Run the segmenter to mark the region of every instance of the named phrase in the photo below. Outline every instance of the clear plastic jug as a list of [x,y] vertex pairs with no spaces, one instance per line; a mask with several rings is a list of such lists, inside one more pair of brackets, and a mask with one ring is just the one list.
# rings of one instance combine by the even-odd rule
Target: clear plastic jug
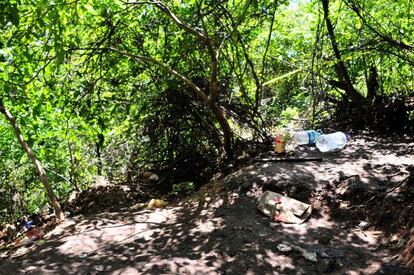
[[346,134],[342,132],[336,132],[334,133],[328,134],[324,134],[317,138],[316,143],[316,147],[322,152],[328,152],[343,149],[346,145],[348,140]]
[[318,138],[322,134],[320,130],[317,131],[313,130],[310,130],[306,131],[301,131],[294,133],[293,137],[293,141],[299,145],[312,144],[316,143],[315,142]]

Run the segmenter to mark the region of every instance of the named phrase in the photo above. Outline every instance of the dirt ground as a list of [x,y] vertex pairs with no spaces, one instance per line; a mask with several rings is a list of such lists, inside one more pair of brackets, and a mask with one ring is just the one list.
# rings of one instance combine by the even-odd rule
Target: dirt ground
[[[361,136],[351,140],[344,150],[321,155],[315,147],[299,147],[291,157],[322,157],[324,161],[302,162],[278,162],[266,161],[275,157],[271,152],[249,160],[246,167],[204,187],[195,194],[181,202],[171,203],[165,208],[152,210],[144,209],[141,204],[114,202],[114,206],[106,211],[87,211],[82,215],[71,217],[46,235],[43,243],[16,249],[1,258],[0,274],[216,274],[413,274],[399,260],[399,256],[413,233],[410,229],[413,224],[410,218],[414,216],[412,196],[406,197],[414,188],[407,191],[403,186],[414,185],[408,175],[413,172],[414,156],[414,142],[406,139],[384,139]],[[312,205],[313,211],[310,218],[304,224],[294,225],[273,222],[257,210],[257,200],[264,190],[270,190],[287,195]],[[281,243],[290,248],[298,247],[316,256],[316,261],[306,259],[300,250],[281,251]]]

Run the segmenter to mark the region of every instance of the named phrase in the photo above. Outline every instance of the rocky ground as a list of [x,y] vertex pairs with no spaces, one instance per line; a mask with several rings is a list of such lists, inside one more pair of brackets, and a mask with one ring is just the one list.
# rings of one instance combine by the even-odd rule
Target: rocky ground
[[[90,202],[84,201],[82,214],[71,217],[46,235],[42,242],[10,250],[3,254],[0,264],[0,274],[240,274],[413,274],[407,263],[412,265],[413,252],[411,247],[414,224],[414,175],[414,141],[407,139],[387,139],[365,136],[360,136],[351,140],[344,150],[321,155],[315,147],[298,147],[292,154],[280,157],[268,152],[254,158],[245,157],[245,167],[223,178],[206,185],[190,197],[164,207],[150,210],[125,198],[130,196],[127,189],[117,188],[116,195],[96,196]],[[273,222],[257,210],[257,200],[264,190],[275,191],[312,205],[313,211],[310,218],[304,224],[294,225]],[[284,161],[279,158],[301,158],[305,157],[320,157],[323,161]],[[101,200],[108,201],[110,206],[104,211],[99,207],[93,207]]]

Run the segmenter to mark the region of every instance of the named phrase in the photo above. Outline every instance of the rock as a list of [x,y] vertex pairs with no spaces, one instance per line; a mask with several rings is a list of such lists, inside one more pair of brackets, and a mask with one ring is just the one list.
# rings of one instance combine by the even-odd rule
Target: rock
[[284,253],[292,251],[292,247],[286,244],[280,243],[282,244],[278,244],[277,247],[277,248],[280,252]]
[[361,221],[358,225],[358,227],[364,230],[369,228],[370,224],[369,223],[365,221]]
[[330,239],[330,237],[325,235],[321,235],[318,240],[319,240],[319,243],[325,245],[329,244],[330,242],[331,237]]
[[398,241],[400,238],[399,234],[395,234],[390,238],[390,242],[393,243],[394,243],[398,242]]
[[147,172],[143,172],[142,176],[142,180],[146,183],[157,181],[158,181],[159,177],[158,175],[152,172],[146,171]]
[[143,178],[141,179],[144,184],[147,184],[151,182],[152,181],[148,178]]
[[93,267],[94,270],[99,272],[103,272],[105,269],[106,268],[102,265],[97,265]]
[[304,258],[312,262],[318,262],[317,258],[317,254],[314,252],[309,252],[306,250],[298,246],[294,246],[295,250],[301,253]]
[[317,254],[314,252],[310,252],[300,247],[295,245],[291,245],[283,243],[277,245],[277,249],[281,252],[283,253],[287,253],[293,251],[295,251],[301,253],[304,258],[312,262],[318,262],[317,258]]
[[389,239],[387,238],[381,238],[379,241],[382,246],[388,246],[389,244]]
[[84,259],[88,257],[88,254],[85,252],[83,252],[77,256],[79,257],[77,258]]
[[110,184],[109,181],[103,176],[100,175],[96,176],[95,182],[93,186],[95,187],[104,186],[108,186]]
[[147,171],[145,172],[143,172],[142,177],[145,178],[150,178],[154,173]]
[[247,181],[243,183],[242,182],[241,189],[244,191],[250,190],[251,186],[252,188],[253,182],[251,181]]
[[162,208],[166,206],[167,204],[168,203],[163,200],[159,199],[151,199],[149,203],[148,203],[146,208],[149,209]]

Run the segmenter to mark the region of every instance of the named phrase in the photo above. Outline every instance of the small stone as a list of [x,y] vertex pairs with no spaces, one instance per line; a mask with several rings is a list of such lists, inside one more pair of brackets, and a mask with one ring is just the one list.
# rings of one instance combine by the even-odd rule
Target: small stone
[[388,246],[389,244],[389,239],[387,238],[381,238],[380,240],[380,244],[383,246]]
[[142,176],[145,178],[150,178],[154,173],[147,171],[145,172],[143,172]]
[[325,235],[321,236],[320,236],[318,240],[320,244],[326,245],[330,243],[330,237]]
[[363,229],[367,229],[369,227],[369,223],[365,221],[361,221],[358,225],[359,228]]
[[86,252],[82,252],[78,257],[81,259],[83,259],[87,258],[88,254]]
[[283,253],[292,251],[292,247],[286,244],[280,243],[282,244],[278,244],[277,247],[278,250]]
[[101,272],[105,270],[104,266],[102,265],[97,265],[92,268],[95,270]]
[[241,186],[241,189],[244,190],[249,190],[251,187],[253,183],[249,181],[248,182],[244,182]]
[[304,258],[310,261],[314,262],[318,262],[316,253],[312,252],[310,252],[304,251],[303,254]]

